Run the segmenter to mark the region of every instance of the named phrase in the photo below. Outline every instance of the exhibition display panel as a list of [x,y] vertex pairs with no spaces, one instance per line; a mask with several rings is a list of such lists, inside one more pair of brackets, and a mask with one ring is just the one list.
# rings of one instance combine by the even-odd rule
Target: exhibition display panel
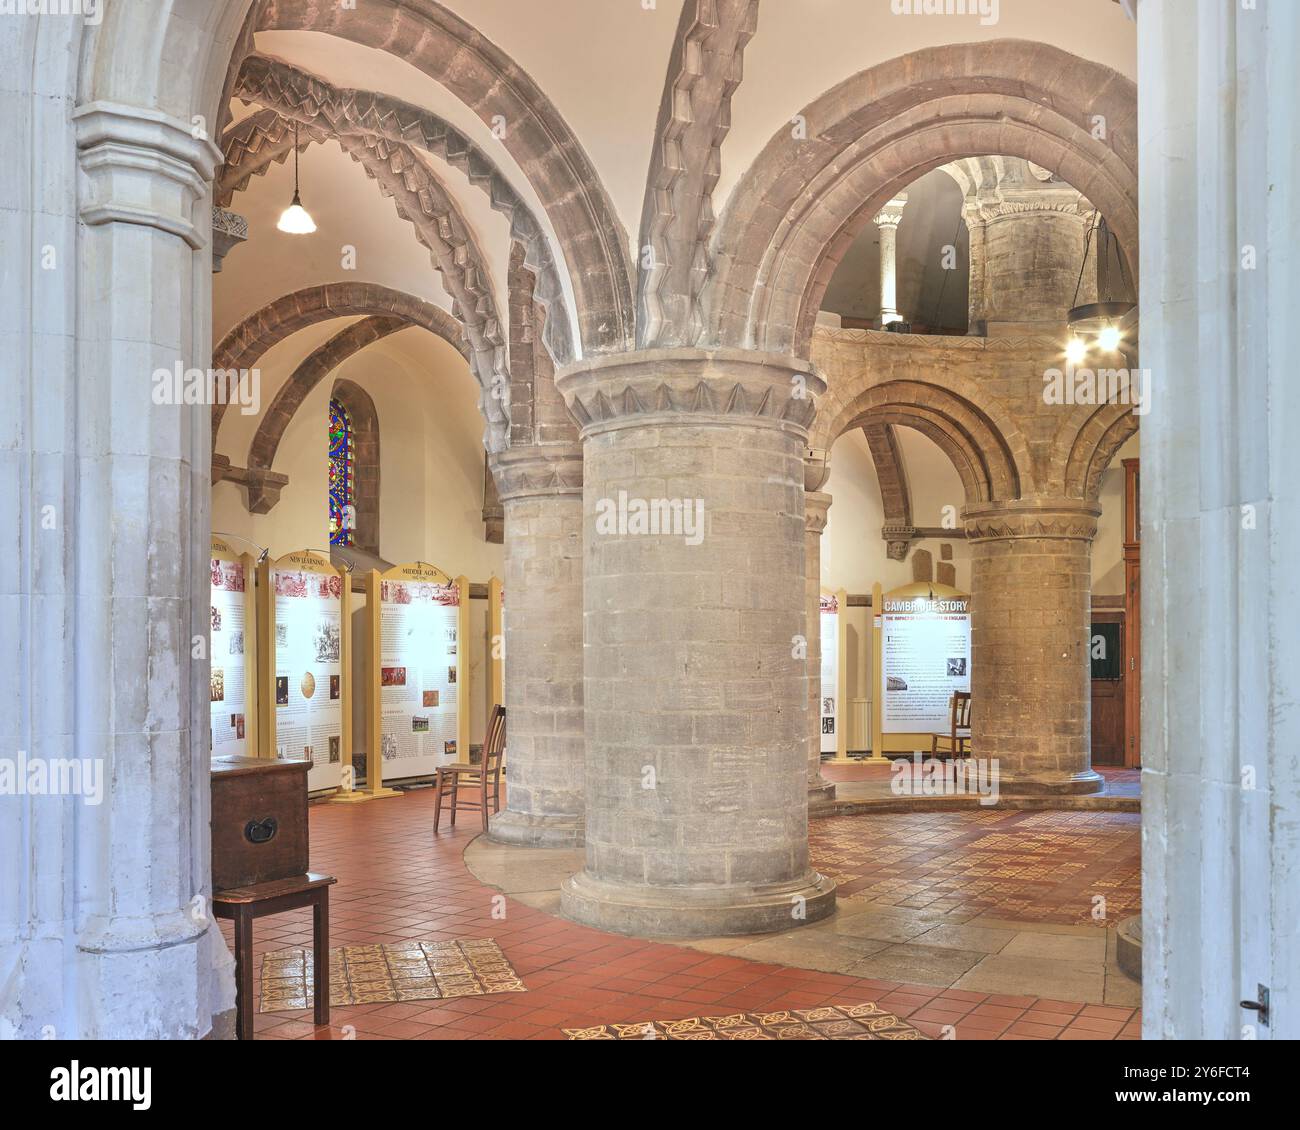
[[366,665],[367,725],[367,788],[372,792],[382,789],[382,782],[432,776],[439,766],[469,759],[469,585],[466,577],[453,578],[435,566],[421,561],[396,566],[385,572],[373,571],[367,577],[367,640]]
[[873,665],[879,707],[873,711],[873,753],[929,750],[931,733],[948,731],[950,724],[950,705],[953,692],[971,690],[971,623],[969,594],[943,584],[921,581],[882,594],[879,584],[873,589]]
[[265,748],[276,758],[312,760],[307,787],[313,792],[341,787],[351,763],[351,731],[350,586],[347,574],[332,564],[328,556],[312,550],[300,550],[263,563],[259,568],[258,605],[262,729]]
[[847,666],[845,660],[848,640],[842,615],[847,606],[847,594],[841,590],[837,592],[821,592],[819,605],[820,641],[820,752],[834,754],[836,759],[841,761],[847,759],[847,718],[845,697]]
[[210,662],[210,729],[212,757],[258,756],[256,701],[257,691],[255,583],[255,560],[252,555],[238,551],[222,535],[214,534],[211,540],[210,561],[211,582],[208,651]]

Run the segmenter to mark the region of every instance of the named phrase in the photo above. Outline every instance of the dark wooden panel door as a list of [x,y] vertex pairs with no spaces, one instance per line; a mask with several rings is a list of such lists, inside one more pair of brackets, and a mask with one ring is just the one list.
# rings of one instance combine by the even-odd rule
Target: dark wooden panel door
[[1126,667],[1123,612],[1117,610],[1112,612],[1094,611],[1092,627],[1091,734],[1092,761],[1095,766],[1123,766],[1125,762]]

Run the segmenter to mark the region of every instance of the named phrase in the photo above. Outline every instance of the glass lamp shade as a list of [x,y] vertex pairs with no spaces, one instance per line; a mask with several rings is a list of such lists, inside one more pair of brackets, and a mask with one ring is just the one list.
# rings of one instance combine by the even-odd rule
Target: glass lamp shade
[[278,230],[290,234],[309,234],[316,231],[316,225],[311,216],[302,205],[298,194],[296,191],[291,205],[282,214],[277,224]]

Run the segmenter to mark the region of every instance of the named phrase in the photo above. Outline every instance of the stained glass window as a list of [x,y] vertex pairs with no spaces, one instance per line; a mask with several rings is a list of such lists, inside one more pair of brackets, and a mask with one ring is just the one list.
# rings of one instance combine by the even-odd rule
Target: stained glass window
[[329,479],[330,545],[353,546],[355,531],[355,472],[353,427],[351,418],[345,407],[336,399],[331,399],[329,405]]

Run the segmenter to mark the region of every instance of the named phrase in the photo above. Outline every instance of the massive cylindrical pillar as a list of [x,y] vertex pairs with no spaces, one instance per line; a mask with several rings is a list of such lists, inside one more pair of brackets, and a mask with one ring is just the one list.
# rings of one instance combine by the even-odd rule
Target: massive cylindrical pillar
[[[805,580],[809,726],[808,793],[810,813],[826,808],[835,796],[835,784],[824,779],[821,772],[821,619],[820,606],[821,584],[821,539],[826,526],[832,495],[819,491],[805,491]],[[846,716],[841,703],[841,719]]]
[[682,936],[774,931],[822,917],[834,908],[834,885],[809,869],[807,839],[807,668],[796,644],[806,630],[805,590],[804,444],[822,382],[803,361],[735,350],[700,351],[680,348],[591,359],[561,374],[558,384],[582,428],[584,450],[586,807],[586,867],[563,885],[562,909],[570,918],[617,932]]
[[1100,510],[1095,504],[1066,500],[1033,500],[968,508],[964,516],[971,549],[972,675],[972,746],[976,757],[998,758],[1000,787],[1003,792],[1096,792],[1103,784],[1090,762],[1090,651],[1091,544]]
[[577,445],[514,447],[491,458],[504,514],[504,668],[507,717],[506,808],[491,818],[489,837],[500,842],[546,846],[573,846],[583,841],[582,459]]

